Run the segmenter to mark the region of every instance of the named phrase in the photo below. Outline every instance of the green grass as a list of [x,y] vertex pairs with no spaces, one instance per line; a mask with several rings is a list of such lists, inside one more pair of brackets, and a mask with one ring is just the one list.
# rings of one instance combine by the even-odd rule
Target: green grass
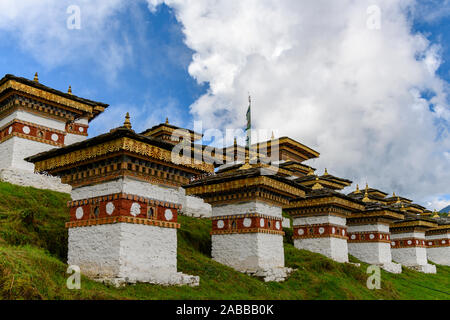
[[[181,272],[200,276],[200,287],[166,287],[147,284],[139,284],[118,288],[95,282],[83,277],[81,290],[70,290],[66,288],[66,273],[67,231],[64,227],[64,222],[69,218],[66,203],[70,198],[66,195],[53,192],[15,186],[0,182],[0,299],[256,299],[260,300],[275,299],[450,299],[450,267],[437,266],[438,271],[437,275],[427,275],[406,269],[398,276],[382,271],[381,290],[369,290],[366,286],[368,274],[365,273],[367,265],[363,263],[358,267],[348,264],[337,263],[321,255],[293,248],[291,239],[292,231],[286,228],[285,247],[286,266],[297,269],[288,280],[282,283],[265,283],[258,279],[244,275],[210,259],[210,221],[179,216],[179,220],[182,226],[178,233],[178,268]],[[352,257],[353,263],[358,261]]]

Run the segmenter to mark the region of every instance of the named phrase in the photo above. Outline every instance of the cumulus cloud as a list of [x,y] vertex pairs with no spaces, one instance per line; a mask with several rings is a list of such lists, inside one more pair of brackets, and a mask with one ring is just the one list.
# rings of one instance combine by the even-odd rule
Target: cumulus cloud
[[[14,36],[21,47],[43,65],[50,68],[54,68],[69,63],[78,61],[82,58],[94,60],[104,72],[108,73],[110,79],[114,79],[117,73],[125,64],[127,59],[131,56],[132,48],[128,43],[125,35],[121,34],[121,27],[115,18],[117,13],[126,8],[128,4],[122,0],[80,0],[76,1],[70,0],[1,0],[0,5],[0,31],[6,31]],[[67,9],[71,6],[78,6],[80,15],[80,29],[71,29],[67,27],[67,20],[72,16],[73,11]]]
[[[263,0],[148,0],[149,7],[153,12],[161,2],[173,8],[177,18],[182,25],[186,44],[195,52],[188,71],[199,83],[208,82],[211,88],[190,107],[195,120],[203,120],[204,126],[222,128],[244,126],[247,94],[249,90],[253,98],[253,121],[256,128],[276,128],[281,135],[288,135],[320,151],[322,156],[311,164],[322,169],[328,166],[329,172],[391,192],[399,193],[425,203],[425,199],[438,194],[450,194],[450,163],[448,156],[450,148],[448,99],[446,91],[449,85],[435,74],[442,60],[439,46],[430,42],[424,35],[412,32],[410,18],[416,4],[414,0],[381,0],[377,1],[349,0],[333,1]],[[375,3],[381,10],[380,28],[369,28],[367,8]]]

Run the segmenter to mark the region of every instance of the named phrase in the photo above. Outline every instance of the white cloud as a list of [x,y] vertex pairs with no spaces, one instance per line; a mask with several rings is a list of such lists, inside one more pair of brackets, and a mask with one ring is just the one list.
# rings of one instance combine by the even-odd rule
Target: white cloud
[[[394,191],[422,202],[433,194],[450,194],[450,163],[448,159],[450,144],[448,121],[450,112],[445,89],[448,85],[434,73],[442,61],[438,46],[429,42],[424,35],[411,33],[411,24],[406,13],[416,3],[412,0],[381,0],[377,1],[347,0],[336,1],[260,0],[147,0],[152,11],[161,3],[171,6],[182,25],[186,44],[195,52],[188,71],[199,82],[209,82],[210,91],[198,99],[190,108],[194,118],[203,120],[205,126],[220,128],[243,126],[245,121],[247,91],[251,92],[254,101],[253,120],[257,128],[277,128],[281,135],[291,136],[321,152],[321,158],[312,164],[318,168],[328,167],[331,172],[390,192]],[[381,9],[381,30],[367,29],[367,7],[376,3]],[[420,93],[426,91],[436,93],[430,101],[422,98]],[[429,110],[430,103],[434,105],[436,113]]]

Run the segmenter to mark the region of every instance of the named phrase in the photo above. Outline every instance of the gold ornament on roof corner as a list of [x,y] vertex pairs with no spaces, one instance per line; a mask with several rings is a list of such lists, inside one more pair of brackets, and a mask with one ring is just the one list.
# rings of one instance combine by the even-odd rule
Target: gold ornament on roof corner
[[68,94],[72,95],[72,89],[70,85],[69,84],[68,93]]
[[393,196],[395,199],[396,195],[395,192],[393,192]]
[[123,126],[124,127],[128,129],[131,129],[132,127],[130,119],[130,116],[128,112],[127,113],[125,117],[125,120]]
[[359,188],[359,184],[356,185],[356,190],[354,192],[355,194],[359,194],[361,192]]
[[38,73],[37,71],[34,76],[34,82],[39,82]]
[[328,174],[327,168],[325,168],[324,175],[325,176],[329,175]]
[[401,202],[399,196],[397,196],[397,200],[396,203],[400,203]]
[[169,124],[168,116],[167,118],[166,116],[165,124]]
[[434,213],[433,218],[439,218],[440,217],[437,211],[435,210],[437,209],[434,209]]
[[310,167],[308,171],[308,175],[307,173],[308,176],[314,175],[314,170]]

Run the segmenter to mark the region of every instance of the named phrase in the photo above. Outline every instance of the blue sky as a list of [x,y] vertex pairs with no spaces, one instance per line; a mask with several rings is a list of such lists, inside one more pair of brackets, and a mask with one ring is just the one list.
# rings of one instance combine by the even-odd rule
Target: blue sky
[[[111,104],[109,110],[92,122],[89,132],[91,137],[122,124],[125,113],[130,112],[134,129],[140,131],[164,121],[167,115],[171,123],[192,128],[194,119],[203,121],[204,128],[244,128],[248,91],[254,100],[254,123],[256,127],[275,131],[277,135],[288,135],[321,152],[321,158],[310,164],[322,170],[326,167],[334,174],[349,178],[363,186],[367,180],[371,186],[413,198],[431,208],[439,209],[450,203],[450,136],[449,132],[450,34],[450,0],[401,1],[397,0],[318,2],[288,0],[280,1],[141,0],[132,2],[120,0],[59,0],[2,0],[0,6],[0,71],[32,79],[35,72],[39,72],[40,82],[65,92],[70,84],[75,95]],[[375,4],[381,7],[381,29],[373,31],[366,28],[366,7]],[[66,25],[69,4],[81,7],[81,29],[69,30]]]

